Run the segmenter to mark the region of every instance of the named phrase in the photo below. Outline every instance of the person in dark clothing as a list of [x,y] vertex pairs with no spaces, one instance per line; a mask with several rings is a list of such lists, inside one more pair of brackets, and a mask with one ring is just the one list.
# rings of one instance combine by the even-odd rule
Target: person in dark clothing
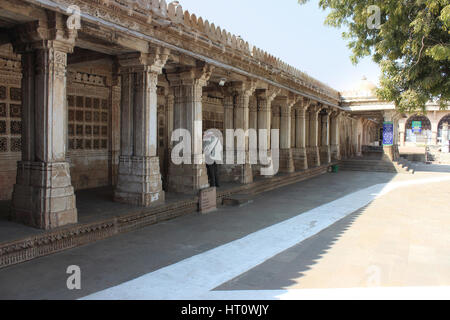
[[214,163],[210,165],[209,164],[205,165],[207,166],[207,171],[209,183],[211,187],[215,187],[219,188],[220,186],[219,184],[218,167],[216,162],[214,162]]
[[208,131],[205,135],[203,141],[203,149],[205,156],[208,177],[209,183],[211,187],[220,187],[219,181],[218,170],[218,164],[222,163],[222,157],[223,149],[221,139],[218,133],[212,131]]

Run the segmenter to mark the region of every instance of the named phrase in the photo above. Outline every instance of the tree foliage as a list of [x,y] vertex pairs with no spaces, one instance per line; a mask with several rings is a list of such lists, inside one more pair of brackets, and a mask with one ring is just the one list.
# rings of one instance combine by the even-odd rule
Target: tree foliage
[[[344,27],[343,37],[348,40],[348,45],[352,52],[351,60],[356,64],[363,57],[372,56],[373,60],[381,66],[380,88],[377,92],[379,98],[395,102],[397,109],[401,112],[412,112],[425,111],[425,104],[430,101],[437,101],[442,109],[446,108],[450,99],[450,81],[448,77],[450,69],[450,0],[319,0],[319,7],[331,10],[325,22],[327,25],[339,28]],[[370,6],[377,6],[379,10],[380,24],[373,28],[370,23],[374,13]],[[300,4],[310,0],[299,0]]]

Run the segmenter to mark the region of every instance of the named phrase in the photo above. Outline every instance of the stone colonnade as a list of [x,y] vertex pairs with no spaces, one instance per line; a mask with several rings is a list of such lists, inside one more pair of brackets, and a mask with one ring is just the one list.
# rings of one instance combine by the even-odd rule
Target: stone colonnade
[[[113,150],[118,154],[118,165],[114,201],[145,207],[161,204],[165,201],[159,156],[158,87],[163,75],[168,93],[167,124],[169,159],[166,192],[194,194],[209,186],[203,152],[202,129],[204,88],[208,86],[215,67],[199,61],[189,65],[166,68],[171,52],[163,47],[149,45],[138,52],[121,53],[114,57],[118,67],[120,97],[120,150]],[[74,189],[71,182],[70,167],[66,155],[68,139],[67,62],[68,54],[73,52],[76,43],[77,31],[69,31],[62,27],[65,23],[63,15],[55,15],[45,28],[54,28],[38,34],[29,31],[29,25],[22,31],[19,27],[15,32],[22,35],[13,39],[12,44],[16,53],[21,55],[23,69],[22,92],[23,117],[22,126],[22,159],[17,166],[17,177],[12,198],[12,216],[14,220],[42,229],[51,229],[78,222]],[[241,130],[245,133],[249,129],[264,130],[268,133],[267,138],[257,135],[258,147],[250,143],[250,137],[246,136],[243,148],[225,145],[225,153],[232,152],[236,157],[245,159],[244,164],[222,166],[222,173],[226,179],[244,184],[252,183],[255,176],[260,174],[267,162],[263,155],[275,156],[272,146],[279,150],[279,172],[289,173],[328,164],[341,159],[343,146],[352,134],[352,130],[343,131],[341,118],[344,114],[340,109],[252,79],[232,81],[223,91],[223,129]],[[188,144],[191,151],[188,163],[181,163],[173,160],[186,160],[183,154],[170,154],[176,144],[170,135],[175,129],[183,129],[191,135]],[[253,165],[250,160],[255,153],[263,164]],[[271,136],[271,129],[279,129],[279,135]],[[178,142],[182,137],[175,137]]]

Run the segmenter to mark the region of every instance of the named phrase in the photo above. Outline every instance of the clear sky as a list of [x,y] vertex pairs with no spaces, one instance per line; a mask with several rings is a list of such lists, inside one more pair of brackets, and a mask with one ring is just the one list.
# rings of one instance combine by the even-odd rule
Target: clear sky
[[364,76],[377,85],[380,73],[379,68],[369,57],[355,66],[351,63],[350,58],[351,53],[341,35],[343,31],[325,26],[324,23],[327,13],[321,10],[318,5],[318,0],[311,0],[305,5],[299,5],[297,0],[179,0],[182,7],[210,22],[223,28],[232,34],[239,35],[246,41],[264,50],[306,73],[338,90],[349,89]]

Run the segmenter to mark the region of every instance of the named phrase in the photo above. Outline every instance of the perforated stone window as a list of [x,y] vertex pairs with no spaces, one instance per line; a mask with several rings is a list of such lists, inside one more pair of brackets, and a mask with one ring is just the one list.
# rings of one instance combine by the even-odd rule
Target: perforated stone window
[[109,125],[108,121],[109,117],[109,105],[107,100],[96,97],[92,97],[72,96],[68,96],[69,118],[68,130],[69,142],[69,150],[104,150],[108,149],[108,139]]
[[4,86],[0,86],[0,99],[4,100],[5,98],[6,100],[6,87]]
[[21,152],[22,140],[21,141],[22,127],[22,116],[21,95],[21,89],[19,88],[2,85],[0,87],[0,153]]
[[213,112],[207,111],[203,111],[203,131],[208,131],[206,130],[213,129],[224,130],[224,117],[223,113]]

